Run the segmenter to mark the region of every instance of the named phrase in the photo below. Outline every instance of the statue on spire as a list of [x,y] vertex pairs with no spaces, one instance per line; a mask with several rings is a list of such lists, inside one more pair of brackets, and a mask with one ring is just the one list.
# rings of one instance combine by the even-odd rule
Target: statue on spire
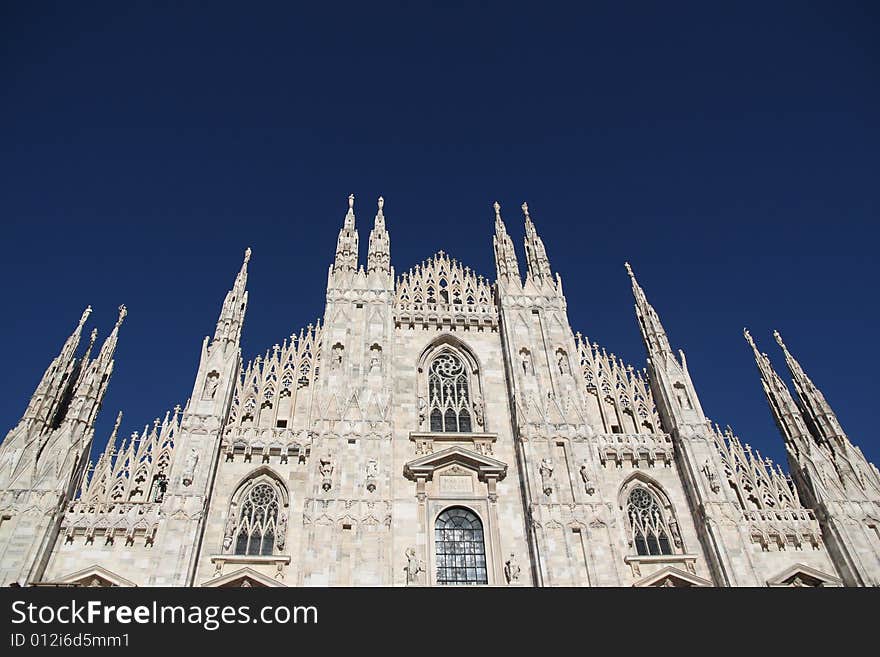
[[391,270],[390,259],[390,238],[385,227],[385,220],[383,212],[384,204],[384,198],[379,196],[377,202],[377,213],[374,222],[374,226],[369,237],[367,268],[368,273],[376,271],[382,271],[389,274]]
[[358,234],[355,225],[354,200],[355,200],[354,194],[350,194],[348,198],[348,209],[345,217],[343,226],[340,230],[337,242],[337,245],[333,268],[334,272],[345,271],[356,271],[358,259]]

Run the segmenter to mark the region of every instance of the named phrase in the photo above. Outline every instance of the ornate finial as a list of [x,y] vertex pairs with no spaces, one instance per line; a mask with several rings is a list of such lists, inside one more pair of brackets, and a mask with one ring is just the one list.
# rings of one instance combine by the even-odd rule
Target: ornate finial
[[92,344],[93,346],[96,341],[98,333],[97,328],[93,328],[93,329],[90,335],[90,347]]
[[251,257],[252,251],[250,247],[247,247],[244,252],[244,264],[248,263]]
[[119,313],[118,319],[116,325],[116,327],[120,326],[124,319],[127,315],[127,307],[123,304],[118,307]]
[[634,279],[634,274],[629,262],[625,262],[624,265],[629,276]]
[[379,213],[383,212],[384,203],[384,199],[381,195],[377,200],[378,205],[378,209]]
[[501,207],[499,202],[495,201],[493,205],[493,207],[495,212],[496,218],[500,218],[500,209]]
[[788,351],[786,346],[783,341],[780,334],[777,330],[774,330],[773,333],[774,338],[782,349],[787,352]]
[[526,218],[528,219],[530,218],[529,213],[528,205],[527,202],[523,202],[521,206],[522,209]]
[[85,323],[92,311],[91,305],[88,305],[84,310],[82,314],[79,323],[80,327]]
[[747,328],[743,328],[743,334],[746,340],[753,349],[756,349],[756,347],[753,339],[748,329]]
[[354,202],[354,198],[355,200],[354,194],[350,194],[348,198],[349,209],[353,211]]

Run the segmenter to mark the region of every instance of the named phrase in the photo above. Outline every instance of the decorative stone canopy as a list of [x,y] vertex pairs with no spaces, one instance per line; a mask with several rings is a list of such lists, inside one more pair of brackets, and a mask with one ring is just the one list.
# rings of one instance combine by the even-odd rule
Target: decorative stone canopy
[[507,473],[507,465],[501,461],[482,455],[459,446],[454,446],[438,452],[432,453],[409,462],[404,467],[404,475],[409,479],[414,481],[418,479],[431,480],[435,470],[453,464],[457,464],[477,472],[479,480],[484,482],[491,478],[497,481],[503,480]]

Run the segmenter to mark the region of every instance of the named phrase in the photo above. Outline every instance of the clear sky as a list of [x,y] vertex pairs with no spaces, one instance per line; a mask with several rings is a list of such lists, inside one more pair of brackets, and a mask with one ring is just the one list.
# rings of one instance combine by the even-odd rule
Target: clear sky
[[322,315],[326,278],[349,193],[355,193],[363,260],[377,196],[383,195],[394,264],[398,274],[440,249],[493,278],[491,203],[497,199],[523,259],[521,203],[526,200],[567,294],[572,327],[638,366],[645,364],[623,261],[630,260],[675,345],[684,349],[706,413],[776,460],[784,453],[741,330],[746,325],[779,369],[784,363],[770,333],[776,327],[837,411],[843,425],[872,461],[880,462],[876,425],[878,350],[877,264],[880,130],[880,43],[875,3],[581,3],[445,3],[445,9],[374,3],[272,3],[6,2],[0,10],[0,215],[3,221],[2,283],[4,376],[0,378],[0,423],[4,431],[18,420],[38,379],[88,303],[103,340],[123,302],[129,307],[96,440],[102,444],[120,408],[125,436],[189,396],[203,336],[211,332],[246,245],[253,248],[243,349],[247,360]]

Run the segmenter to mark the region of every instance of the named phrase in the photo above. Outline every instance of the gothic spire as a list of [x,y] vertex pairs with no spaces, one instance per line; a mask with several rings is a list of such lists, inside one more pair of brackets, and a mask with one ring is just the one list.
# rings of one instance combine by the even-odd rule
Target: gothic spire
[[506,228],[501,216],[501,205],[496,201],[493,205],[495,213],[495,233],[493,237],[493,245],[495,254],[497,275],[500,281],[521,283],[517,257],[510,237],[507,233]]
[[874,477],[874,471],[861,452],[851,442],[841,426],[835,413],[821,391],[815,385],[788,349],[777,330],[773,332],[774,337],[783,351],[797,396],[798,407],[813,438],[820,444],[826,445],[833,453],[838,472],[846,487],[856,486],[864,488],[864,474],[868,474],[875,482],[875,486],[880,484]]
[[643,338],[649,357],[657,359],[661,356],[665,357],[673,355],[668,338],[664,328],[657,313],[648,301],[644,292],[639,284],[629,263],[625,262],[625,267],[631,280],[636,312]]
[[248,296],[247,289],[248,264],[252,253],[251,248],[246,248],[243,263],[231,290],[226,295],[217,324],[213,341],[214,344],[221,342],[225,344],[231,343],[238,344],[239,342],[246,309]]
[[385,219],[383,211],[384,203],[384,199],[380,196],[378,199],[378,209],[374,221],[374,226],[369,237],[368,266],[368,273],[375,271],[381,271],[390,274],[390,238],[385,226]]
[[82,359],[80,372],[68,411],[65,417],[65,421],[82,421],[91,429],[102,402],[114,367],[114,356],[118,341],[119,330],[127,314],[126,306],[120,304],[118,318],[114,327],[104,342],[98,354],[93,360],[89,360],[89,355],[97,334],[93,332],[89,351]]
[[339,233],[334,264],[334,271],[356,271],[358,264],[358,235],[355,224],[354,201],[354,195],[350,194],[348,198],[348,210],[345,217],[343,226]]
[[113,329],[104,342],[99,353],[94,362],[98,363],[100,368],[105,368],[112,361],[118,341],[119,330],[124,320],[128,313],[125,304],[118,306],[118,317]]
[[799,409],[785,383],[773,368],[767,354],[759,351],[748,329],[744,328],[743,333],[746,340],[752,349],[761,379],[763,388],[774,419],[786,443],[798,453],[802,451],[809,451],[808,433]]
[[40,425],[38,430],[53,424],[61,418],[54,418],[62,403],[74,379],[74,374],[78,361],[76,354],[81,338],[83,328],[92,311],[91,306],[87,306],[82,313],[79,322],[71,334],[65,341],[57,357],[52,360],[38,384],[22,419],[33,421]]
[[783,341],[778,331],[774,331],[773,335],[785,355],[786,363],[792,379],[798,399],[800,408],[809,426],[818,440],[827,441],[833,438],[845,438],[845,434],[837,419],[836,415],[824,397],[822,393],[813,383],[796,359],[792,355]]
[[525,219],[525,248],[528,268],[527,277],[537,281],[545,281],[552,282],[552,274],[544,243],[538,235],[529,213],[528,205],[525,201],[521,207],[523,211]]

